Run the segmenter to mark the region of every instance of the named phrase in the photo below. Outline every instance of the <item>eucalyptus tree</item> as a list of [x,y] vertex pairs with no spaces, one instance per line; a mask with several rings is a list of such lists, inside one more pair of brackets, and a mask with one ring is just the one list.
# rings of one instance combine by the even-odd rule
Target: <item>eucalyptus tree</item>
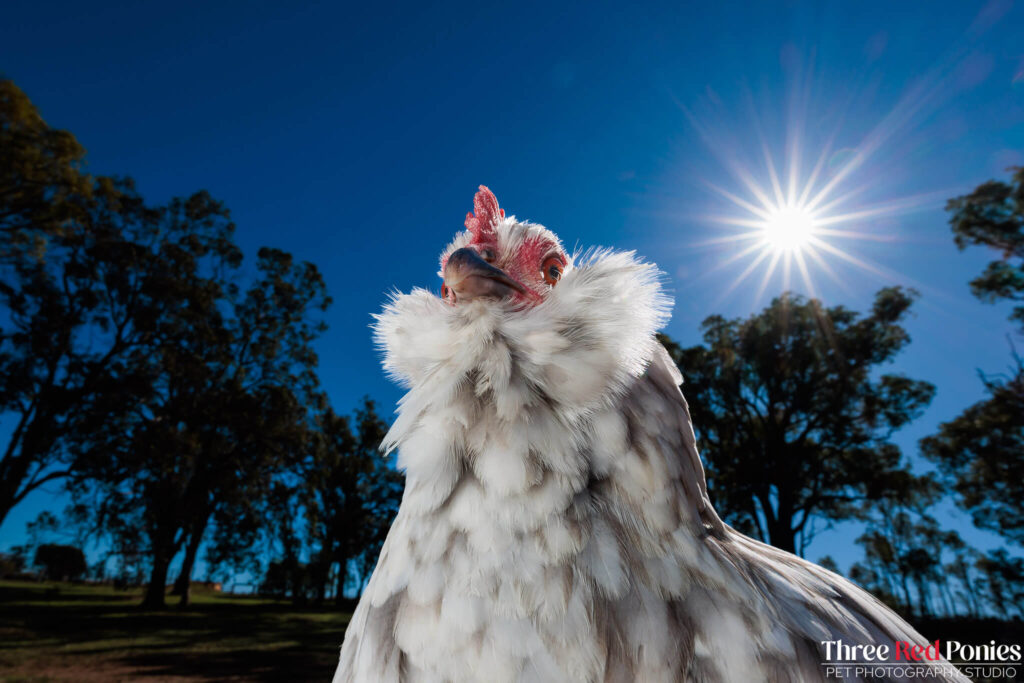
[[342,604],[346,581],[354,572],[361,582],[367,566],[375,563],[401,499],[402,478],[381,455],[378,449],[389,426],[377,413],[374,402],[366,397],[356,411],[353,420],[326,409],[319,419],[320,441],[306,469],[302,500],[315,557],[310,566],[317,599],[322,601],[327,593],[331,569],[335,568],[333,592],[336,604]]
[[96,493],[100,511],[112,519],[129,513],[132,506],[140,506],[153,562],[145,606],[162,607],[169,564],[182,549],[182,604],[188,604],[188,583],[197,553],[211,521],[221,517],[219,544],[249,540],[229,518],[263,504],[277,475],[289,467],[307,443],[311,412],[319,400],[312,342],[324,327],[318,316],[329,303],[322,278],[314,265],[295,262],[286,252],[261,248],[256,265],[257,277],[246,287],[239,286],[241,255],[230,237],[232,228],[225,208],[204,196],[200,203],[172,201],[171,216],[183,208],[192,220],[167,222],[167,231],[153,252],[155,277],[164,278],[163,287],[181,302],[157,317],[150,355],[137,359],[139,373],[149,377],[148,391],[131,416],[97,430],[75,473],[81,494]]
[[864,316],[841,306],[825,307],[821,302],[787,294],[773,300],[767,308],[742,320],[711,316],[702,323],[704,344],[684,349],[665,337],[661,338],[686,379],[684,386],[707,470],[708,488],[718,510],[735,526],[785,550],[802,553],[814,532],[815,524],[867,518],[871,503],[913,479],[898,447],[889,440],[893,433],[919,415],[934,395],[932,384],[893,373],[877,372],[910,342],[906,330],[899,324],[909,312],[914,294],[898,287],[879,290],[870,313]]
[[150,330],[136,312],[156,307],[139,276],[140,256],[131,245],[148,240],[156,215],[141,203],[130,181],[91,177],[84,173],[84,151],[71,134],[48,126],[24,93],[8,80],[0,80],[0,268],[0,417],[11,424],[8,440],[0,452],[0,524],[14,506],[43,484],[66,477],[73,462],[73,443],[106,417],[127,410],[136,380],[130,373],[128,359],[146,345]]
[[[955,418],[940,425],[938,432],[920,441],[923,454],[935,463],[954,491],[957,504],[969,513],[977,526],[1000,533],[1018,544],[1024,545],[1024,510],[1019,502],[1024,498],[1024,361],[1014,352],[1008,372],[998,374],[981,374],[987,397],[971,405]],[[970,282],[972,293],[985,302],[1003,301],[1024,302],[1024,167],[1016,167],[1009,182],[991,180],[982,184],[970,193],[950,200],[947,205],[955,241],[962,250],[974,244],[989,248],[996,256],[979,276]],[[1020,325],[1019,331],[1024,333],[1024,303],[1017,303],[1009,317]]]

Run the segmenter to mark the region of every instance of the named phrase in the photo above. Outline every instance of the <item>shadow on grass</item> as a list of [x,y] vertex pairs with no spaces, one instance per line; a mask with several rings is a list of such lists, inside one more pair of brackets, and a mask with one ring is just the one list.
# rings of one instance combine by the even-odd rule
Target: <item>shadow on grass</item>
[[34,662],[48,662],[59,656],[82,666],[105,662],[138,670],[148,676],[177,676],[205,680],[235,679],[261,681],[298,680],[330,680],[349,615],[325,608],[298,608],[286,603],[222,596],[197,596],[197,602],[181,611],[172,604],[166,611],[142,611],[138,606],[139,594],[114,593],[108,589],[72,587],[55,595],[40,585],[17,586],[8,582],[0,587],[0,667],[15,665],[24,674],[31,674]]
[[137,596],[126,592],[114,592],[99,594],[85,592],[81,586],[73,586],[69,589],[58,587],[55,591],[52,584],[40,583],[26,583],[24,588],[12,586],[12,582],[6,582],[6,585],[0,585],[0,610],[5,603],[30,601],[43,604],[55,602],[87,602],[91,603],[102,602],[123,603],[128,604],[139,601]]

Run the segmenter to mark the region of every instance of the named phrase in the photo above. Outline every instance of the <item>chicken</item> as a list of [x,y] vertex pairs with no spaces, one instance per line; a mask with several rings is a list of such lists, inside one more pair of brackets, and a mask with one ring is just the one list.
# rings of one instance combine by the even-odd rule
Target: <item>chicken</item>
[[[441,255],[442,296],[423,289],[394,297],[376,318],[375,333],[388,374],[407,389],[382,449],[398,449],[398,465],[406,472],[405,494],[372,576],[345,634],[335,681],[702,681],[713,682],[855,680],[854,671],[834,672],[825,666],[846,652],[838,645],[927,644],[920,634],[870,595],[825,569],[739,534],[720,520],[709,499],[679,372],[654,334],[668,320],[671,301],[662,289],[659,270],[632,254],[598,250],[573,258],[545,227],[505,216],[492,193],[482,185],[462,231]],[[911,675],[915,680],[966,680],[943,662],[922,663]],[[889,666],[874,678],[901,680],[899,669]]]

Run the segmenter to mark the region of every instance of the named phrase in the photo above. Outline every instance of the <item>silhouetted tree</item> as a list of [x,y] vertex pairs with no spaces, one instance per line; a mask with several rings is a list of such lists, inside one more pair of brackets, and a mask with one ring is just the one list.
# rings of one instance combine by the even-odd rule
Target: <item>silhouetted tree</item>
[[228,399],[221,395],[217,399],[220,404],[214,438],[203,449],[217,456],[205,458],[197,475],[207,496],[192,507],[182,568],[174,589],[188,603],[188,586],[197,551],[209,523],[214,522],[215,542],[211,549],[213,559],[221,563],[252,564],[252,553],[266,517],[262,509],[275,474],[296,466],[310,438],[309,410],[321,402],[313,369],[317,361],[310,345],[324,327],[310,315],[325,308],[329,302],[319,272],[309,264],[293,264],[290,255],[277,250],[261,249],[258,266],[263,276],[234,309],[225,364],[220,371],[231,378]]
[[[981,375],[988,397],[974,404],[955,419],[941,424],[938,433],[921,441],[922,453],[938,465],[955,492],[957,504],[970,513],[977,526],[995,531],[1020,544],[1024,544],[1024,508],[1019,504],[1024,498],[1024,361],[1015,354],[1009,375]],[[955,240],[961,250],[970,245],[984,245],[996,251],[1000,258],[989,263],[985,271],[970,283],[972,291],[982,300],[991,302],[999,300],[1024,301],[1024,167],[1016,167],[1009,183],[989,180],[969,194],[952,199],[947,204]],[[1017,305],[1010,317],[1024,327],[1024,305]]]
[[[275,571],[279,573],[286,585],[279,595],[289,595],[296,604],[300,604],[312,598],[312,583],[307,565],[300,561],[303,545],[300,529],[300,517],[296,513],[301,507],[299,499],[303,486],[301,476],[290,477],[286,475],[274,481],[264,509],[267,517],[266,525],[271,555],[279,557]],[[270,582],[275,585],[279,579],[275,578]],[[275,588],[271,592],[275,592],[279,589]]]
[[1004,618],[1014,615],[1024,618],[1024,559],[1010,557],[1005,549],[997,549],[978,559],[976,565],[984,577],[989,599],[995,611]]
[[261,594],[278,598],[290,598],[295,604],[303,604],[312,599],[315,592],[310,575],[308,565],[298,562],[292,563],[288,560],[282,560],[269,562],[259,589]]
[[62,580],[72,580],[80,577],[88,570],[84,554],[81,549],[69,545],[43,544],[38,547],[35,554],[34,564],[42,568],[47,579],[55,581]]
[[[952,614],[960,614],[959,605],[964,605],[968,616],[977,617],[982,614],[981,600],[976,586],[980,583],[975,573],[976,563],[979,553],[960,539],[951,540],[948,546],[953,558],[943,566],[944,573],[947,578],[947,586],[953,607]],[[956,579],[955,586],[948,580],[948,576]]]
[[[962,250],[971,245],[979,245],[991,248],[999,254],[999,258],[989,263],[984,272],[970,283],[971,290],[981,300],[991,302],[1006,299],[1013,301],[1024,301],[1024,167],[1010,168],[1012,175],[1010,183],[992,180],[982,184],[969,194],[950,199],[946,207],[957,246]],[[1011,317],[1024,327],[1024,304],[1014,308]]]
[[943,529],[926,510],[942,498],[941,486],[929,476],[909,478],[903,487],[899,487],[871,504],[867,528],[857,541],[865,550],[865,558],[851,567],[850,577],[907,616],[979,615],[976,587],[980,578],[972,568],[978,556],[955,531]]
[[955,419],[941,424],[938,433],[921,440],[921,452],[936,464],[952,486],[957,504],[968,512],[977,526],[995,531],[1020,544],[1024,544],[1024,470],[1024,368],[1018,359],[1018,371],[1009,379],[987,377],[983,378],[989,397],[972,405]]
[[83,171],[84,150],[71,133],[49,127],[25,94],[10,80],[0,79],[0,148],[3,152],[3,162],[0,166],[0,249],[0,260],[6,262],[31,254],[38,257],[45,253],[48,239],[61,233],[80,219],[81,199],[90,195],[91,181]]
[[47,482],[67,476],[76,441],[87,439],[94,425],[131,409],[134,380],[126,370],[126,360],[146,343],[148,331],[137,310],[152,307],[152,294],[141,286],[132,239],[125,239],[124,232],[132,233],[135,242],[145,242],[153,215],[139,201],[130,182],[90,177],[81,172],[83,150],[69,133],[49,128],[16,85],[0,80],[0,149],[4,150],[0,173],[0,413],[12,418],[13,428],[0,458],[0,520],[29,493]]
[[316,559],[309,564],[319,601],[327,592],[332,567],[336,568],[333,590],[336,603],[342,603],[344,587],[354,563],[361,580],[367,562],[374,563],[401,498],[402,479],[377,450],[389,426],[376,414],[374,403],[366,397],[355,415],[355,432],[351,428],[349,419],[330,410],[324,412],[320,420],[322,439],[307,468],[303,502],[311,539],[317,550]]
[[933,396],[932,384],[894,374],[873,375],[877,367],[891,360],[910,340],[900,323],[910,308],[913,293],[894,287],[878,291],[871,313],[865,317],[840,306],[827,308],[819,302],[788,294],[774,300],[765,310],[746,319],[729,320],[715,315],[703,321],[704,345],[683,349],[667,338],[661,338],[686,379],[686,391],[707,469],[709,490],[717,508],[732,525],[786,550],[801,553],[813,534],[813,523],[866,517],[866,501],[879,498],[911,477],[897,446],[888,441],[893,432],[917,417]]
[[830,555],[826,555],[818,559],[817,564],[824,568],[837,573],[842,573],[835,559]]
[[174,200],[164,212],[158,237],[148,249],[152,267],[148,274],[177,305],[162,309],[154,319],[148,355],[133,358],[138,373],[149,379],[135,412],[97,428],[75,474],[79,490],[98,489],[99,512],[109,521],[128,515],[139,506],[152,558],[151,576],[144,603],[148,607],[162,607],[169,563],[184,548],[182,604],[188,604],[187,583],[204,533],[217,511],[259,504],[275,474],[306,438],[308,405],[317,381],[312,369],[317,359],[309,346],[323,327],[314,315],[329,304],[319,272],[310,263],[295,264],[287,253],[271,249],[260,249],[257,280],[241,295],[237,272],[242,256],[231,239],[232,226],[225,209],[202,192],[186,200]]
[[12,550],[4,553],[0,553],[0,578],[6,578],[13,575],[21,574],[25,568],[25,559],[23,555]]

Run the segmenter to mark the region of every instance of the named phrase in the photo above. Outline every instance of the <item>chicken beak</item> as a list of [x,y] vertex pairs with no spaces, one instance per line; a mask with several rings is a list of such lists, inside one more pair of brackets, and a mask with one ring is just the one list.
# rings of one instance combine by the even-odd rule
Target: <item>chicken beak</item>
[[455,293],[455,300],[461,302],[481,298],[491,298],[500,299],[510,296],[514,292],[526,295],[526,290],[521,284],[510,277],[502,270],[483,260],[474,249],[462,248],[450,254],[444,269],[444,284]]

